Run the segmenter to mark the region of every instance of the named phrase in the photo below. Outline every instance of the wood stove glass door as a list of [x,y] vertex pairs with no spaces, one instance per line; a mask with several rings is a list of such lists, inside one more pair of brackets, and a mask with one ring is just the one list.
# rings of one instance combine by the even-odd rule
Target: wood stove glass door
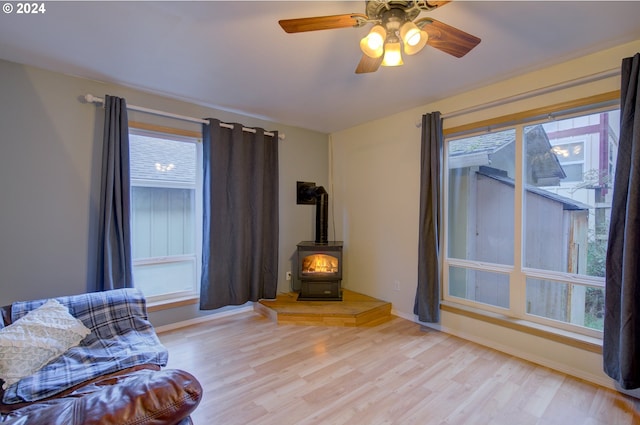
[[303,258],[301,271],[303,276],[311,276],[315,274],[329,275],[338,273],[339,261],[337,257],[323,253],[322,254],[316,253],[317,254],[308,255]]

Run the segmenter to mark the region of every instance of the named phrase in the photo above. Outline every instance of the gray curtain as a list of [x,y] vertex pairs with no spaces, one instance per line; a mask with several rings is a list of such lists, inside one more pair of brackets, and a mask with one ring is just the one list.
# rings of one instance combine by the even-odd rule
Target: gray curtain
[[219,120],[209,118],[209,124],[203,124],[204,184],[203,251],[200,309],[214,309],[228,305],[237,305],[265,298],[275,298],[277,289],[279,224],[278,195],[278,135],[266,136],[263,129],[256,129],[255,134],[243,130],[241,124],[234,124],[232,129],[221,127]]
[[606,263],[606,284],[603,350],[604,371],[611,377],[625,390],[640,388],[640,203],[640,52],[633,57],[622,60],[621,87],[621,112],[620,133],[610,223],[609,239]]
[[440,213],[441,170],[443,147],[442,121],[440,112],[434,112],[422,116],[420,194],[418,268],[418,282],[414,308],[414,312],[422,322],[437,323],[440,317],[440,277],[439,247]]
[[98,257],[96,291],[106,290],[133,287],[130,218],[130,173],[128,123],[126,103],[125,99],[107,95],[104,100],[105,118],[104,124],[102,166],[100,209],[98,241]]

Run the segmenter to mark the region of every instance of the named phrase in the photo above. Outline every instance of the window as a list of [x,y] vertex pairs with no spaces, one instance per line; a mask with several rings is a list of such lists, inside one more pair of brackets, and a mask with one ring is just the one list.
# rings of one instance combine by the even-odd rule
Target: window
[[450,136],[445,143],[446,170],[445,181],[445,253],[443,274],[444,299],[515,317],[600,337],[603,326],[604,274],[619,122],[619,110],[608,110],[544,122],[524,123],[465,137]]
[[201,205],[202,193],[200,160],[202,149],[196,139],[163,134],[130,130],[131,198],[131,220],[134,284],[149,298],[157,300],[195,294],[199,280],[201,261]]
[[560,143],[553,143],[552,151],[556,156],[566,176],[563,180],[563,182],[579,182],[583,180],[584,170],[584,142]]

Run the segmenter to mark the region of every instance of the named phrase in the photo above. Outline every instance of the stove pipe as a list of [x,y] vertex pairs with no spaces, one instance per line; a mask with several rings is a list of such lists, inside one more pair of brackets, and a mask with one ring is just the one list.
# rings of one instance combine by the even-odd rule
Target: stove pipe
[[317,187],[315,196],[316,198],[316,228],[315,232],[316,234],[315,243],[328,244],[328,194],[322,186]]
[[320,244],[328,244],[328,194],[323,186],[316,186],[315,183],[298,182],[298,193],[297,204],[316,204],[315,243]]

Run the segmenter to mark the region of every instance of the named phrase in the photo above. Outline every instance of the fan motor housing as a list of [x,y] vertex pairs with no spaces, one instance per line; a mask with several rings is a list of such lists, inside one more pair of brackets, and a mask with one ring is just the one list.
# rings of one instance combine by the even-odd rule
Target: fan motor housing
[[405,20],[414,20],[420,13],[422,8],[419,3],[424,3],[426,6],[426,2],[408,1],[398,1],[368,0],[366,3],[366,14],[370,20],[382,20],[383,16],[390,10],[395,9],[403,11],[405,15]]

